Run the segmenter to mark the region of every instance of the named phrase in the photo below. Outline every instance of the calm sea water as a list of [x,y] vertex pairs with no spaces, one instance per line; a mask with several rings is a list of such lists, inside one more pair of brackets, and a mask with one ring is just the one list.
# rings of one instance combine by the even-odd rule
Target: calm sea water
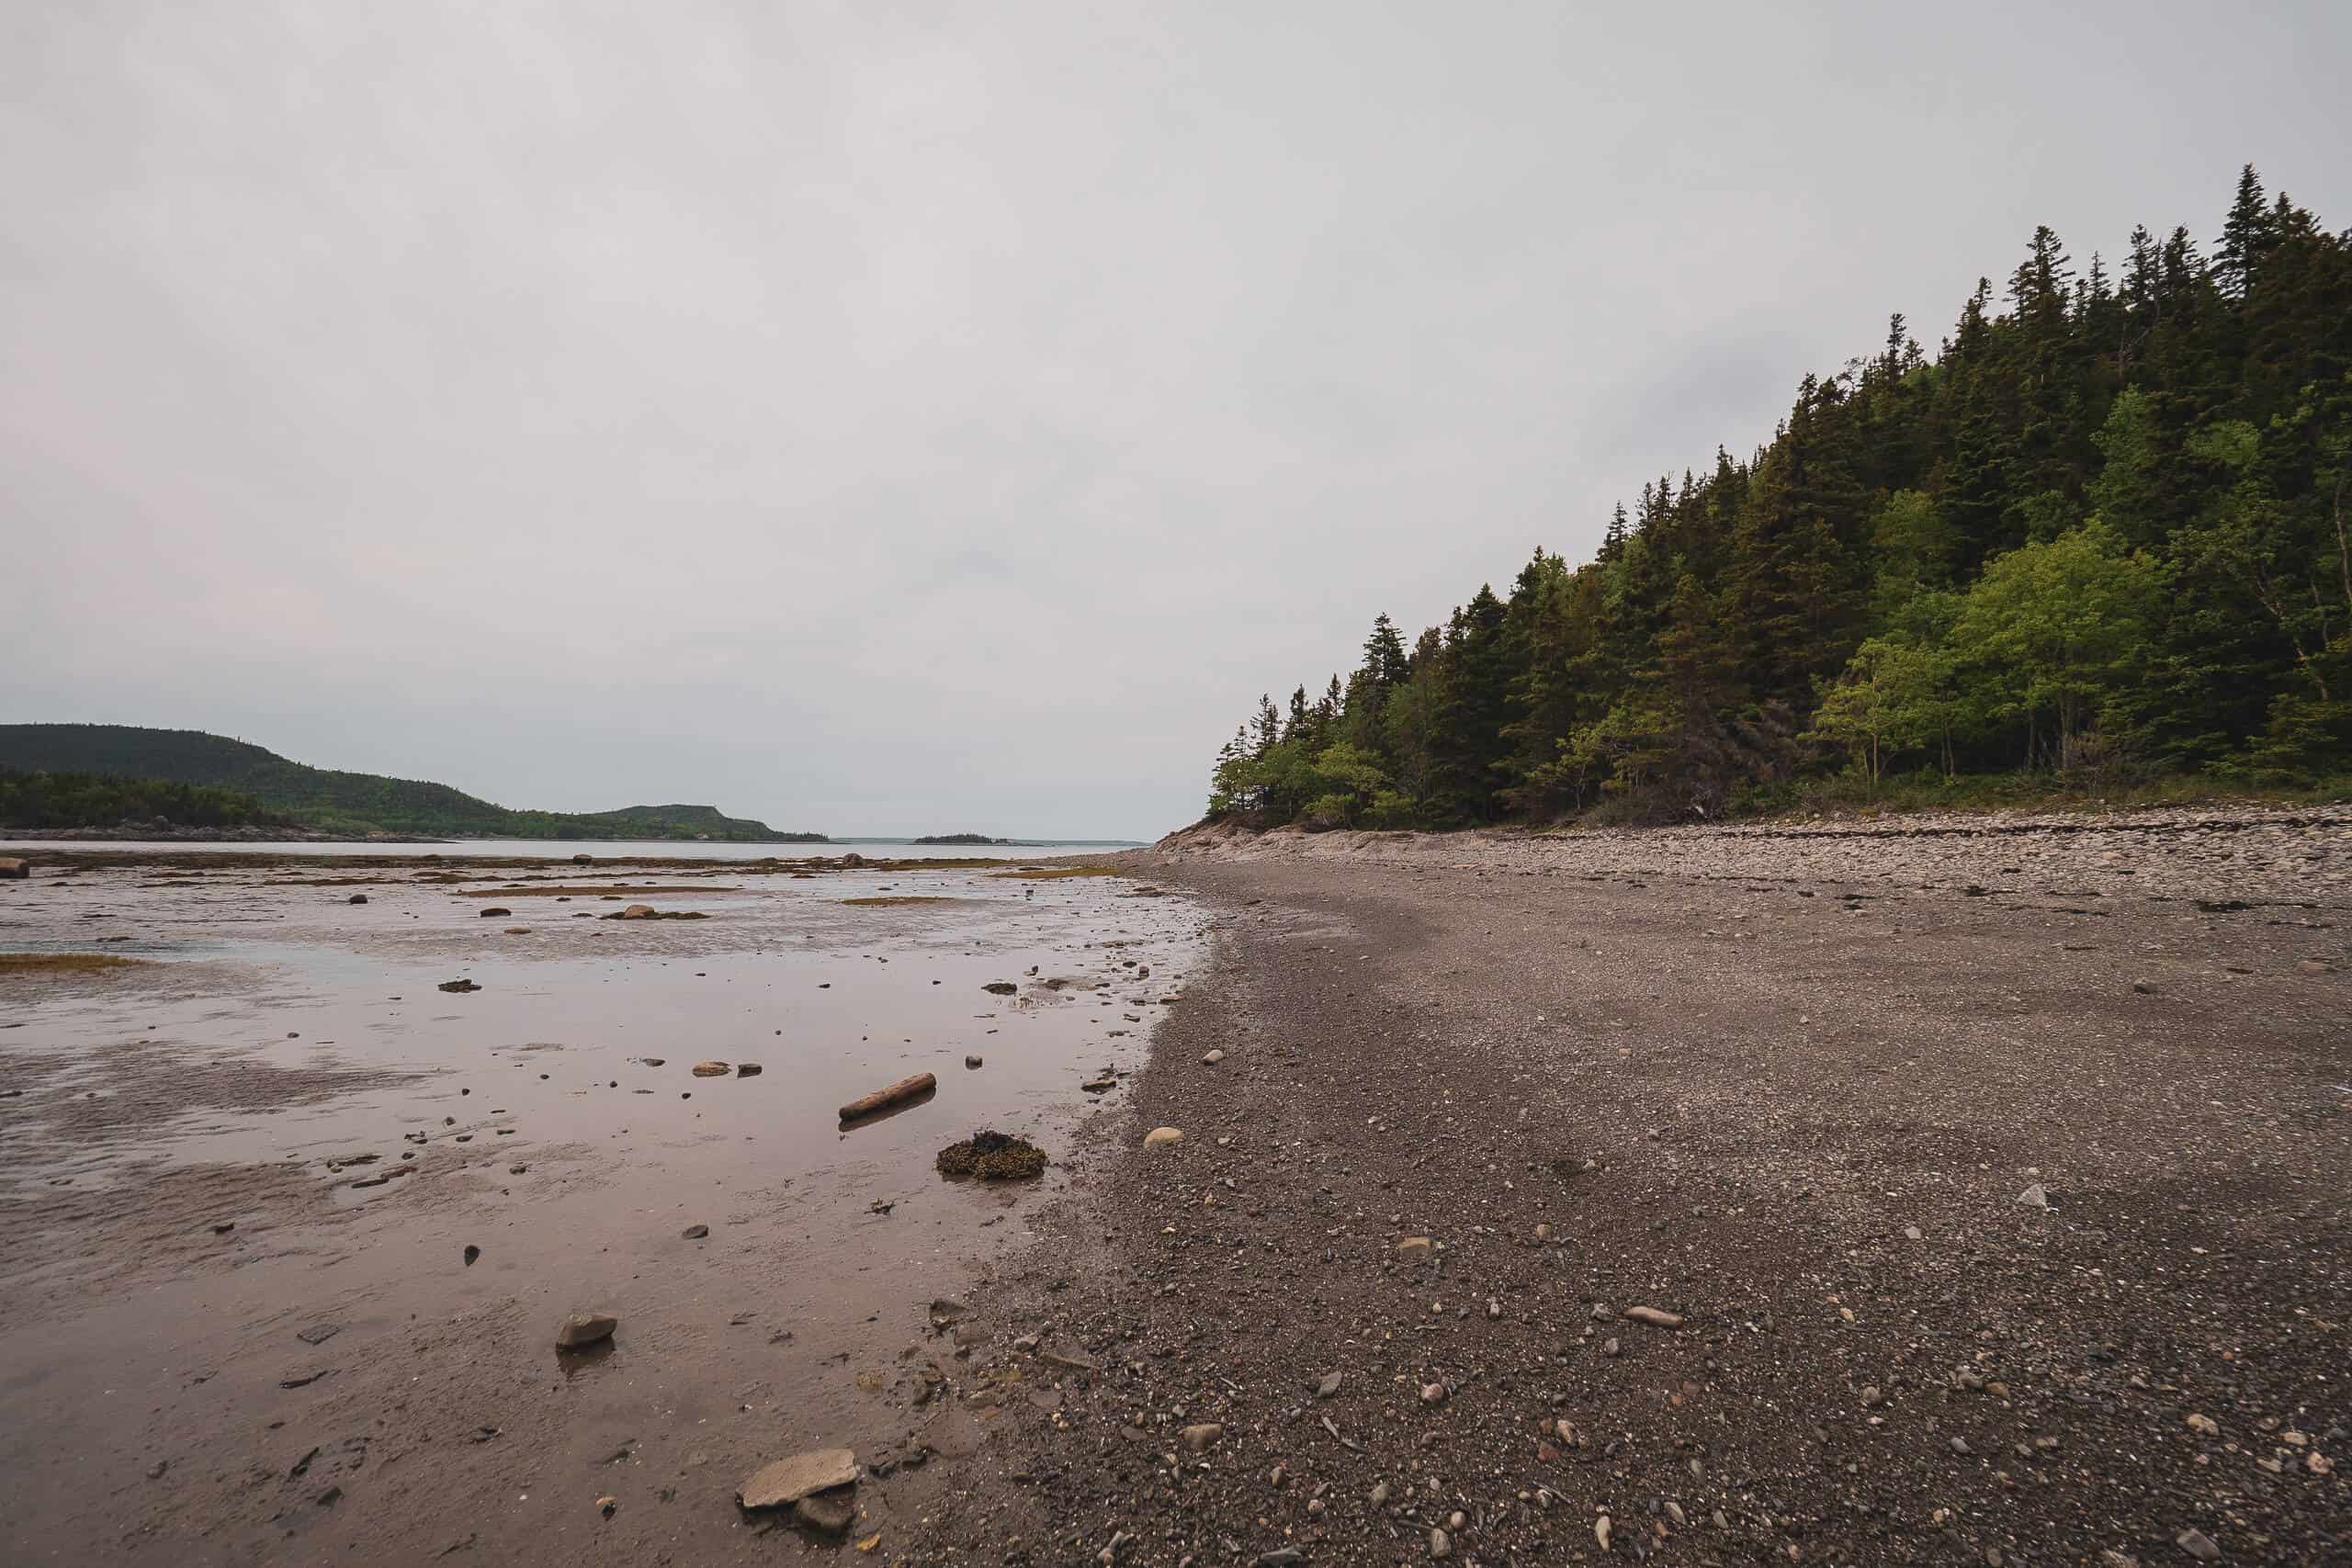
[[839,856],[854,850],[871,858],[1024,859],[1144,847],[1138,841],[1105,840],[1025,841],[1006,845],[917,845],[906,839],[839,839],[825,844],[752,843],[664,840],[562,840],[488,839],[442,842],[382,840],[209,843],[198,841],[66,840],[10,841],[0,836],[0,848],[42,852],[71,852],[74,850],[188,852],[213,850],[331,855],[437,854],[442,856],[538,857],[567,861],[579,852],[616,859],[662,858],[725,860],[796,859]]

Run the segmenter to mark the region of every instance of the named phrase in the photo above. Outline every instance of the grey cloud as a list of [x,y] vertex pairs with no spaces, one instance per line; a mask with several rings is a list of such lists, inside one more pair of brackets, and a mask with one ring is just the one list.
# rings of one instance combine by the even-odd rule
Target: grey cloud
[[96,3],[0,15],[0,499],[14,604],[0,623],[0,716],[195,725],[241,734],[310,761],[437,777],[511,803],[576,808],[684,798],[829,829],[1148,835],[1196,814],[1207,755],[1257,696],[1346,664],[1375,610],[1418,628],[1541,544],[1583,555],[1616,499],[1768,434],[1799,377],[1873,347],[1893,309],[1932,344],[1978,273],[2003,273],[2037,220],[2110,254],[2132,223],[2214,225],[2244,159],[2335,223],[2352,220],[2339,70],[2352,39],[2341,6],[2290,4],[2222,20],[2192,6],[1881,7],[1242,6]]

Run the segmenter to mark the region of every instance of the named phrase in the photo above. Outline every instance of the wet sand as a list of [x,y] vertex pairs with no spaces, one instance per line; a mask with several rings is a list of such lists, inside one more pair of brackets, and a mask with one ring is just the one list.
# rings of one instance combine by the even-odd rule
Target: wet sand
[[[983,1437],[984,1420],[941,1393],[964,1348],[934,1327],[930,1302],[968,1291],[975,1264],[1027,1235],[1031,1215],[1070,1179],[1073,1130],[1102,1100],[1079,1087],[1106,1066],[1130,1070],[1198,951],[1195,911],[1120,878],[1009,879],[984,866],[797,875],[741,866],[325,864],[296,858],[45,854],[31,882],[0,884],[0,952],[101,953],[139,962],[102,971],[0,975],[0,1559],[54,1562],[752,1561],[803,1537],[733,1506],[734,1486],[761,1463],[811,1447],[853,1445],[868,1462],[942,1455],[860,1486],[861,1538],[926,1507]],[[1031,1136],[1057,1160],[1043,1182],[991,1188],[941,1179],[933,1151],[985,1125]],[[837,1106],[916,1071],[938,1075],[938,1093],[899,1114],[843,1132]],[[594,1305],[621,1318],[609,1351],[558,1358],[552,1334],[567,1311]],[[636,902],[700,919],[598,919]],[[756,1065],[757,1076],[693,1077],[702,1060]]]

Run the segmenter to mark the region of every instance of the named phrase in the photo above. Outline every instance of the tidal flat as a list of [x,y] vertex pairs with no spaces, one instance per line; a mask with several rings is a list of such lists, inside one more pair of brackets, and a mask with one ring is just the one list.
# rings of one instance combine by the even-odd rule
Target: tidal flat
[[[946,1307],[1069,1180],[1078,1123],[1114,1105],[1203,949],[1195,907],[1114,875],[1023,879],[1007,865],[507,862],[53,852],[1,898],[0,989],[0,1558],[28,1562],[421,1562],[452,1551],[488,1562],[736,1559],[783,1524],[737,1509],[735,1487],[762,1465],[802,1450],[847,1446],[894,1483],[860,1490],[860,1536],[928,1506],[994,1413],[938,1397],[963,1352]],[[1042,1179],[988,1183],[943,1178],[935,1152],[985,1129],[1031,1139],[1051,1160]],[[926,1071],[938,1089],[891,1114],[845,1128],[835,1112],[865,1091]],[[618,1329],[589,1352],[558,1352],[556,1330],[575,1311],[610,1312]]]

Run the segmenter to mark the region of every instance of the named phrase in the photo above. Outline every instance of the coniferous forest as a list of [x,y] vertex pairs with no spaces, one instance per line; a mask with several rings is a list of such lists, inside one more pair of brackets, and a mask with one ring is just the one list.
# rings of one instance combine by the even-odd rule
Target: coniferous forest
[[1577,566],[1539,547],[1501,596],[1488,585],[1411,642],[1382,614],[1352,673],[1258,708],[1216,759],[1209,815],[1267,826],[1440,828],[1594,812],[1621,820],[1693,819],[1831,801],[1965,802],[2166,784],[2306,787],[2352,769],[2352,231],[2332,232],[2247,167],[2210,254],[2184,229],[2133,231],[2121,256],[2074,262],[2057,233],[2041,227],[2001,290],[1982,280],[1931,356],[1898,313],[1877,354],[1801,381],[1792,408],[1764,447],[1646,483],[1632,510],[1618,506],[1595,558]]

